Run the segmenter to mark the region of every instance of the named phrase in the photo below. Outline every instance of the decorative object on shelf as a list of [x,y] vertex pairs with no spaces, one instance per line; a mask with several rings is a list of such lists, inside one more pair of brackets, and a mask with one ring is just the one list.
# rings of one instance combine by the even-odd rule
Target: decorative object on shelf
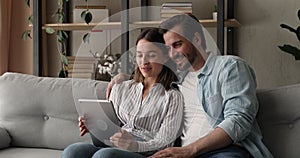
[[[286,53],[292,54],[295,58],[295,60],[300,60],[300,49],[296,47],[289,44],[285,44],[282,46],[278,46],[280,49],[281,50]],[[289,26],[285,24],[281,24],[280,27],[284,29],[286,29],[293,33],[295,33],[296,36],[300,44],[300,25],[295,29],[290,26]],[[300,8],[298,11],[298,18],[300,21]]]
[[214,5],[214,10],[212,14],[213,20],[217,20],[217,5]]
[[117,73],[118,62],[117,64],[118,58],[119,56],[114,57],[114,56],[110,54],[106,54],[102,57],[99,57],[97,62],[94,67],[95,68],[94,73],[94,78],[95,80],[110,81],[114,74],[118,74]]
[[[112,77],[113,77],[119,73],[121,72],[121,62],[122,58],[121,54],[118,53],[114,55],[112,54],[105,54],[100,56],[100,54],[96,52],[97,53],[90,52],[97,61],[94,65],[94,68],[93,79],[98,80],[106,81],[110,81]],[[128,65],[128,72],[132,73],[133,72],[134,72],[136,64],[135,61],[135,57],[133,51],[129,51],[125,53],[129,53],[128,58],[129,56]]]

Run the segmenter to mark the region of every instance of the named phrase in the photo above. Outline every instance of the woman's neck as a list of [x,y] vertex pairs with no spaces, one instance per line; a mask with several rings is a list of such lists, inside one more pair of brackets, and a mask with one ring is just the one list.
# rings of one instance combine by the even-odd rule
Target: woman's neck
[[156,82],[156,80],[148,78],[145,78],[143,82],[143,90],[142,99],[143,101],[145,97],[146,99],[146,97],[149,93],[152,86],[153,87]]

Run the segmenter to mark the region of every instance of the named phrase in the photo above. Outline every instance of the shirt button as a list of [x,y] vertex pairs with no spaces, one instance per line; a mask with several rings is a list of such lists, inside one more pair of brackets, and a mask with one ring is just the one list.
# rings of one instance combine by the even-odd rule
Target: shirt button
[[49,116],[48,115],[44,115],[44,119],[45,121],[49,120]]

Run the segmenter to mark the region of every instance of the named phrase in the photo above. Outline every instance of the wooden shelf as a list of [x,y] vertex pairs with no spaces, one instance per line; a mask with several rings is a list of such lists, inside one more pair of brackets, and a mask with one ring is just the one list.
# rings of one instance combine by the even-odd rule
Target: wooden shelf
[[55,23],[51,24],[47,24],[43,25],[42,29],[46,29],[48,27],[52,28],[56,30],[64,30],[68,31],[77,30],[95,30],[103,30],[116,29],[120,29],[121,23],[122,22],[108,22],[104,23],[92,23],[88,24],[84,23],[65,23],[59,24]]
[[[147,26],[150,27],[156,27],[162,22],[160,21],[143,21],[139,22],[135,22],[131,24],[133,27],[140,28]],[[199,21],[203,26],[204,27],[215,27],[217,26],[217,22],[216,20],[208,19],[202,19],[204,20],[199,20]],[[242,25],[235,19],[229,19],[224,21],[226,22],[224,23],[225,27],[239,27]]]
[[[121,27],[121,22],[108,22],[104,23],[92,23],[88,24],[84,23],[73,23],[51,24],[47,24],[43,25],[42,29],[46,29],[48,27],[52,28],[56,30],[64,30],[68,31],[79,30],[101,30],[120,29]],[[154,27],[158,27],[161,22],[162,21],[141,21],[139,22],[134,22],[129,24],[130,27],[133,28]],[[202,19],[204,20],[199,20],[201,24],[205,27],[215,27],[217,26],[217,22],[216,20],[208,19]],[[242,25],[235,19],[228,19],[226,20],[225,21],[225,27],[238,27]]]

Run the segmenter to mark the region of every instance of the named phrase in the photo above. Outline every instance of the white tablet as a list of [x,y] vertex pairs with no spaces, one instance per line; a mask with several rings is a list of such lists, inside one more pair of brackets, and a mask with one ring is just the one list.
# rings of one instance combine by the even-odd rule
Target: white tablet
[[[79,114],[79,116],[84,116],[85,120],[85,124],[91,134],[99,140],[107,145],[111,145],[109,138],[110,137],[115,133],[120,131],[120,122],[117,116],[113,105],[111,101],[106,100],[84,99],[78,99],[78,103],[77,110]],[[93,142],[96,146],[97,145],[94,139]]]

